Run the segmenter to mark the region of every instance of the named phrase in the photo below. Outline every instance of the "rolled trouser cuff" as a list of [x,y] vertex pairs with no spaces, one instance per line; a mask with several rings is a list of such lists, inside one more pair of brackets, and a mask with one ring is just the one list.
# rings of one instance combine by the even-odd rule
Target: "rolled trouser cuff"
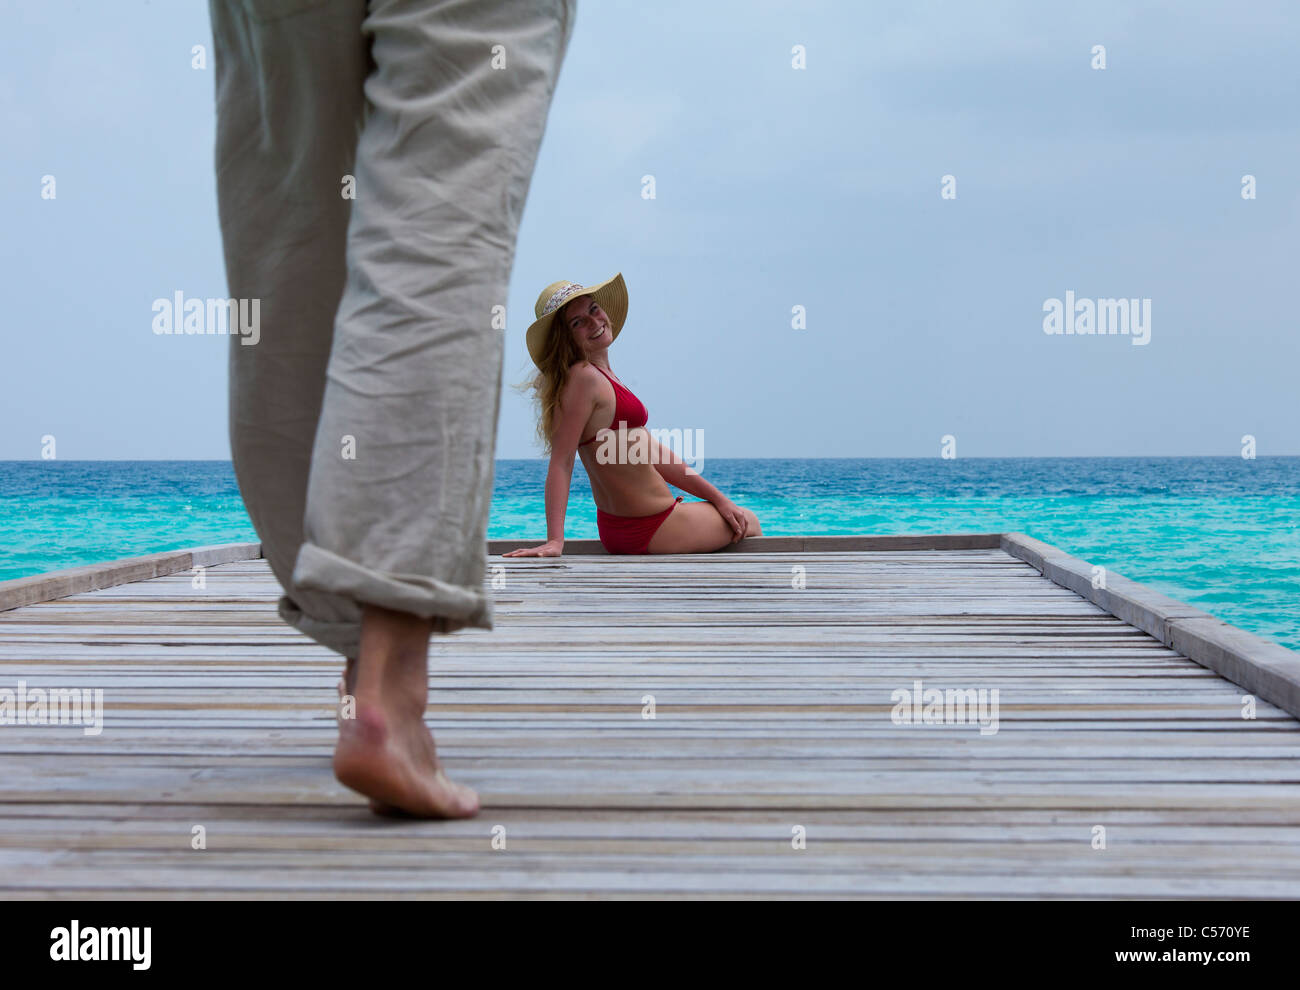
[[481,588],[471,588],[447,583],[425,575],[387,573],[373,570],[305,541],[299,553],[293,576],[294,585],[302,589],[333,593],[356,601],[435,620],[435,631],[450,633],[469,627],[490,630],[494,629],[494,611],[492,599]]
[[321,645],[345,657],[354,658],[359,657],[361,632],[360,617],[360,605],[356,606],[357,617],[353,620],[325,621],[305,613],[288,595],[279,598],[278,607],[279,615],[284,621]]

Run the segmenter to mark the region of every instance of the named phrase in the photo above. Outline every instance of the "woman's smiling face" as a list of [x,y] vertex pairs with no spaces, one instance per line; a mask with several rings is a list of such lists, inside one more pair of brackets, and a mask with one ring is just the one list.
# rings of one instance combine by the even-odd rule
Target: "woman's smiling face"
[[567,304],[562,311],[559,318],[564,321],[564,325],[573,336],[574,342],[582,353],[587,356],[608,346],[612,341],[612,328],[604,311],[590,294],[578,297]]

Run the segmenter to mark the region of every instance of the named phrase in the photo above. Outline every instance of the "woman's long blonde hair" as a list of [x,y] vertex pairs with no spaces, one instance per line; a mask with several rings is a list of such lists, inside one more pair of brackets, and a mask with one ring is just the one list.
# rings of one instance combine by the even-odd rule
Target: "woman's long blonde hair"
[[531,390],[534,404],[539,410],[537,434],[547,455],[552,451],[552,433],[560,400],[574,364],[584,359],[584,355],[570,332],[564,326],[560,319],[570,304],[566,303],[553,317],[544,342],[542,359],[538,373],[530,379],[513,387],[523,390]]

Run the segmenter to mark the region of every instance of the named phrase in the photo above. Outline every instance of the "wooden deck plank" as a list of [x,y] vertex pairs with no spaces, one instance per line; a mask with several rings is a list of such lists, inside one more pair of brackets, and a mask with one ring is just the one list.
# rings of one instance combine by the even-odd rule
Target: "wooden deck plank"
[[[378,821],[329,774],[339,659],[281,623],[274,608],[280,590],[262,559],[205,564],[205,588],[195,588],[181,556],[146,565],[172,572],[125,585],[74,575],[88,590],[0,612],[0,686],[103,687],[105,731],[88,737],[77,726],[0,726],[0,866],[0,890],[7,897],[802,897],[1300,897],[1300,722],[1281,707],[1256,698],[1255,718],[1242,718],[1242,688],[1040,571],[1073,581],[1077,566],[1026,543],[1013,555],[997,534],[975,534],[935,550],[888,538],[849,538],[840,550],[804,537],[732,554],[623,558],[580,552],[555,560],[488,559],[488,585],[496,574],[496,631],[472,630],[430,644],[430,719],[451,774],[479,789],[484,809],[472,822]],[[999,689],[998,733],[981,737],[977,725],[894,725],[891,694],[919,679],[934,687]],[[189,849],[192,824],[208,829],[208,849]],[[494,824],[507,827],[508,850],[490,849]],[[791,849],[792,826],[808,828],[808,849]],[[643,695],[656,696],[656,718],[641,719]],[[1107,827],[1107,848],[1092,848],[1093,826]],[[1199,621],[1173,606],[1163,621]],[[233,556],[207,547],[197,560]],[[791,587],[798,566],[807,586]]]

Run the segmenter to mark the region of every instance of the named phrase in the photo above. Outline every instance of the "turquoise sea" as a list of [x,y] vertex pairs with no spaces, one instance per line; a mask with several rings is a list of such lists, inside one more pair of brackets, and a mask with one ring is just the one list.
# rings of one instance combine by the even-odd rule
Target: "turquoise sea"
[[[1231,623],[1300,651],[1300,457],[1213,458],[709,459],[703,472],[726,496],[758,513],[766,535],[1021,531],[1210,612]],[[230,463],[219,461],[0,461],[0,580],[164,550],[257,538],[240,500]],[[498,460],[490,538],[544,538],[543,488],[545,460]],[[566,535],[570,538],[596,537],[595,510],[580,463],[575,474]]]

